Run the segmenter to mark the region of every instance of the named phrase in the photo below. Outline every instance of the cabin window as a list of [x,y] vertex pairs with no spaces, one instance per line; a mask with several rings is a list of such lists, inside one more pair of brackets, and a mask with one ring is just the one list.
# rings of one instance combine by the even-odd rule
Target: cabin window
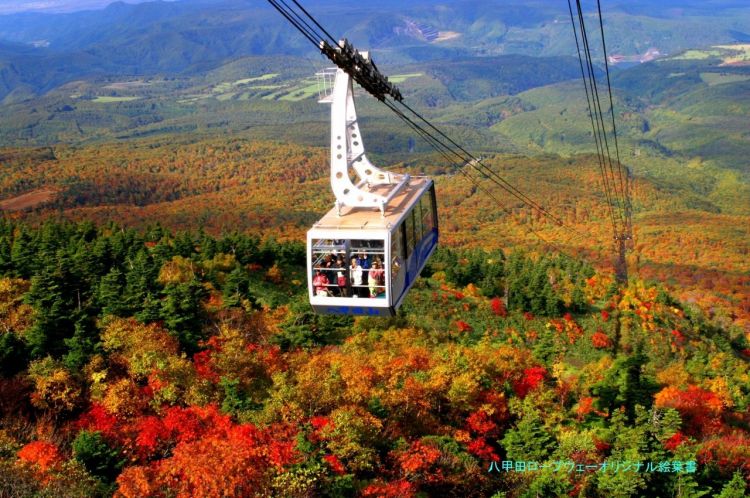
[[405,246],[406,250],[407,258],[412,254],[415,243],[414,230],[414,226],[413,211],[406,216],[404,221],[405,239]]
[[385,277],[385,245],[383,240],[361,240],[357,239],[349,240],[332,240],[316,239],[312,241],[311,262],[312,273],[311,277],[312,293],[318,297],[353,298],[386,298]]
[[402,252],[403,250],[401,236],[401,232],[400,228],[392,235],[391,254],[391,281],[395,282],[401,270],[404,261]]
[[419,244],[423,236],[423,228],[421,206],[421,201],[416,203],[413,209],[412,214],[414,221],[415,241],[415,245]]
[[421,209],[422,229],[423,227],[422,237],[427,236],[431,232],[434,227],[434,220],[432,202],[431,196],[429,194],[425,194],[420,201]]

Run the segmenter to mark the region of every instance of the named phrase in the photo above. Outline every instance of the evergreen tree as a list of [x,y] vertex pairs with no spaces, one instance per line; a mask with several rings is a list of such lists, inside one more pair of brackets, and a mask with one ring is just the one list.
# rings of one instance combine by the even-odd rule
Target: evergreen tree
[[149,323],[162,320],[162,301],[157,296],[150,292],[148,292],[142,303],[142,307],[135,315],[136,319],[143,323]]
[[254,305],[254,301],[249,294],[249,278],[246,271],[238,265],[227,275],[223,290],[223,299],[225,307],[232,307],[241,305],[243,299],[248,298]]
[[72,370],[77,370],[81,368],[89,361],[90,357],[98,351],[100,346],[99,333],[92,319],[86,315],[81,315],[75,323],[72,337],[64,339],[64,343],[68,350],[65,356],[64,361],[65,366]]
[[115,266],[119,266],[123,264],[124,260],[114,260],[112,253],[112,249],[109,237],[99,236],[93,242],[90,249],[94,256],[100,263],[105,271]]
[[212,259],[217,253],[217,240],[205,233],[202,228],[201,229],[198,235],[198,243],[200,247],[201,259],[204,261]]
[[174,252],[179,255],[185,258],[190,258],[195,251],[195,243],[190,233],[186,232],[181,232],[175,237],[174,242]]
[[747,484],[740,471],[736,471],[731,480],[722,488],[721,492],[716,498],[742,498],[748,496],[746,493]]
[[201,283],[194,279],[188,282],[168,285],[164,290],[165,297],[162,303],[161,314],[171,332],[177,337],[184,350],[190,353],[198,351],[198,344],[203,338],[202,328],[203,322],[203,314],[202,300],[207,296],[207,292]]
[[544,462],[554,449],[555,440],[549,433],[537,409],[528,402],[524,402],[524,414],[513,429],[507,430],[501,442],[506,451],[509,460],[531,461]]
[[88,471],[108,483],[113,483],[120,471],[127,461],[122,457],[121,453],[117,448],[113,448],[104,438],[100,432],[81,431],[72,443],[72,448],[75,459],[85,466]]
[[35,245],[31,235],[27,232],[25,228],[22,228],[18,236],[14,239],[11,251],[11,260],[14,274],[19,277],[28,279],[33,275],[36,268],[35,263],[38,259]]
[[12,272],[13,266],[12,258],[11,254],[12,248],[11,240],[8,236],[0,236],[0,275],[6,275]]
[[151,254],[156,266],[160,267],[166,262],[171,260],[177,253],[172,245],[171,239],[167,236],[163,236],[159,241],[152,249]]
[[505,273],[504,262],[505,258],[500,250],[491,252],[485,260],[482,270],[482,277],[479,283],[483,295],[489,297],[502,296],[504,292],[504,285]]
[[38,237],[37,252],[42,259],[54,259],[59,249],[63,247],[65,242],[70,239],[65,232],[65,228],[62,224],[51,221],[46,221],[37,233]]
[[635,417],[635,410],[637,405],[647,408],[653,404],[653,396],[658,390],[658,384],[652,379],[644,375],[642,371],[644,365],[648,362],[648,357],[639,349],[634,354],[618,358],[608,371],[604,380],[592,387],[592,393],[600,398],[597,402],[600,409],[606,409],[611,413],[621,406],[625,406],[627,419],[633,423]]
[[25,302],[34,308],[34,324],[27,334],[26,339],[31,348],[31,355],[37,358],[50,354],[54,356],[60,356],[64,351],[64,339],[71,337],[74,332],[74,322],[73,317],[76,310],[75,300],[71,299],[69,281],[67,273],[62,269],[52,271],[46,267],[42,273],[32,278],[32,285],[25,297]]
[[26,368],[29,358],[29,353],[28,348],[24,342],[14,333],[10,332],[0,334],[0,375],[7,377],[11,377]]
[[338,344],[348,335],[354,322],[352,317],[343,315],[322,315],[314,313],[306,299],[299,299],[290,303],[290,313],[288,318],[280,324],[281,333],[274,335],[271,340],[280,346],[284,351],[300,347],[308,348],[321,345]]
[[123,296],[123,301],[131,312],[142,309],[146,298],[149,293],[155,294],[157,290],[157,283],[158,269],[149,254],[145,249],[141,249],[130,263],[126,276],[126,284]]
[[98,286],[97,293],[97,302],[101,310],[101,315],[127,316],[131,310],[124,301],[123,295],[125,286],[125,276],[118,268],[114,268],[102,278]]
[[[617,462],[627,461],[634,462],[643,462],[648,460],[648,455],[646,451],[646,443],[644,435],[644,427],[631,427],[624,412],[618,409],[613,412],[610,421],[609,430],[613,437],[613,446],[608,461]],[[636,472],[602,472],[597,474],[597,487],[600,496],[627,497],[640,496],[639,491],[646,487],[645,474]]]

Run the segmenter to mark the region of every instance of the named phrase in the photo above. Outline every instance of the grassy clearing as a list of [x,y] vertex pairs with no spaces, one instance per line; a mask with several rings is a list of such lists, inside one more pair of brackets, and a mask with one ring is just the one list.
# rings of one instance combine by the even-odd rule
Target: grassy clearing
[[722,52],[715,50],[689,50],[679,55],[674,57],[673,60],[704,60],[713,57],[721,57]]
[[750,80],[750,76],[746,75],[735,74],[719,73],[705,72],[700,74],[701,80],[710,86],[714,86],[723,84],[739,82]]
[[409,79],[423,76],[423,73],[409,73],[411,74],[406,74],[389,76],[389,81],[396,84],[401,83]]
[[289,90],[286,95],[280,97],[279,100],[297,102],[318,95],[319,87],[316,80],[303,80],[299,85]]
[[235,81],[232,85],[240,85],[247,84],[252,82],[269,80],[279,76],[279,73],[269,73],[260,76],[242,79]]
[[750,44],[738,44],[734,45],[720,45],[715,47],[731,52],[724,59],[723,64],[729,65],[747,62],[750,62]]
[[681,54],[674,57],[673,60],[704,60],[713,57],[722,58],[722,65],[729,65],[740,64],[750,62],[750,44],[736,44],[734,45],[717,45],[707,50],[688,50]]
[[279,89],[283,87],[283,85],[278,84],[276,85],[255,85],[247,87],[248,89],[253,90],[270,90]]
[[138,100],[140,99],[140,97],[130,96],[124,96],[120,97],[114,96],[99,96],[92,100],[92,102],[97,103],[109,103],[128,102]]
[[[242,79],[231,82],[225,82],[218,84],[211,89],[212,94],[220,101],[225,101],[230,99],[237,95],[237,87],[241,87],[257,91],[281,89],[285,85],[277,84],[264,84],[248,86],[247,85],[254,82],[261,82],[270,80],[279,76],[279,73],[269,73],[260,76]],[[247,100],[252,94],[249,93],[240,95],[240,100]]]
[[222,94],[227,92],[233,88],[233,83],[229,82],[223,82],[213,87],[211,91],[215,94]]

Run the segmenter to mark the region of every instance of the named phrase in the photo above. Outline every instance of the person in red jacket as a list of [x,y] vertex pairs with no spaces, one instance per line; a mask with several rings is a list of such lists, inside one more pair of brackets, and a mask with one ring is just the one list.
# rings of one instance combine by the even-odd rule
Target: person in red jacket
[[316,270],[316,274],[313,280],[313,284],[316,296],[320,296],[325,297],[329,296],[328,289],[329,280],[325,274],[320,270]]

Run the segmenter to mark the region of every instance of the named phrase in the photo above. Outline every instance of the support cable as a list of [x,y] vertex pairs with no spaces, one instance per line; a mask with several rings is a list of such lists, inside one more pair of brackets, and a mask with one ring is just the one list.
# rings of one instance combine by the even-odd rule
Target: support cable
[[617,208],[617,216],[620,222],[624,223],[624,198],[618,190],[610,153],[609,143],[605,126],[598,86],[596,82],[596,73],[591,55],[591,48],[586,30],[586,24],[583,17],[583,11],[580,0],[576,0],[578,11],[578,21],[580,26],[584,52],[586,58],[587,70],[589,77],[589,82],[593,91],[594,113],[596,117],[597,127],[600,131],[604,146],[603,150],[606,151],[606,159],[605,163],[608,167]]
[[279,5],[276,0],[268,0],[271,5],[280,13],[296,28],[300,31],[302,35],[306,37],[310,42],[317,46],[318,43],[315,36],[309,32],[293,18],[291,14],[287,12],[284,8]]
[[608,60],[605,37],[604,34],[603,21],[601,9],[600,0],[597,0],[597,6],[599,17],[600,32],[601,34],[605,68],[610,105],[610,110],[612,121],[612,125],[615,148],[617,162],[620,182],[622,191],[625,192],[625,187],[623,179],[622,164],[621,164],[618,140],[617,136],[616,123],[614,112],[614,108],[611,83]]
[[[462,164],[455,162],[449,154],[454,152],[444,144],[397,108],[391,103],[386,101],[385,104],[400,118],[426,141],[452,165],[455,170],[462,174],[478,189],[495,202],[498,207],[511,217],[515,215],[512,210],[507,207],[488,190],[481,185],[476,178],[472,177],[465,169]],[[529,233],[531,233],[544,243],[550,246],[559,252],[565,253],[559,246],[543,237],[535,230],[529,227]]]
[[601,144],[597,125],[594,119],[594,108],[591,102],[592,98],[589,93],[589,89],[582,59],[580,46],[571,4],[571,0],[568,0],[568,4],[571,22],[573,29],[579,63],[580,70],[586,96],[587,105],[594,139],[596,147],[598,164],[603,183],[605,198],[612,224],[613,232],[614,236],[617,237],[617,230],[614,212],[612,202],[612,195],[610,190],[608,178],[606,174],[603,153],[603,148]]
[[601,134],[606,152],[606,159],[605,163],[608,167],[617,207],[617,214],[620,222],[624,222],[624,197],[621,192],[618,192],[611,156],[610,148],[605,125],[595,72],[591,54],[591,50],[580,0],[576,0],[581,34],[591,87],[593,91],[595,107],[594,109],[597,120],[597,124],[601,127]]

